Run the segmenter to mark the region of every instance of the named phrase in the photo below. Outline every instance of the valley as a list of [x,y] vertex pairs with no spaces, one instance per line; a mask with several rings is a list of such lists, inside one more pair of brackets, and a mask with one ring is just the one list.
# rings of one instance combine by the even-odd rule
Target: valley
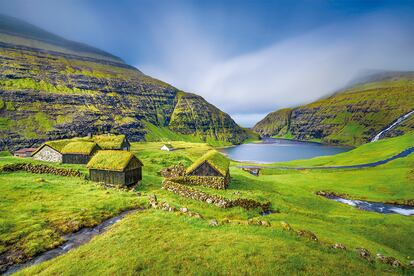
[[[273,52],[278,51],[287,56],[303,38],[284,46],[269,46],[250,53],[244,51],[238,56],[230,51],[237,43],[215,43],[227,49],[216,56],[209,41],[188,38],[180,34],[192,23],[177,24],[180,35],[171,38],[163,23],[163,17],[149,11],[147,16],[157,19],[157,28],[142,28],[148,18],[134,14],[142,8],[133,9],[134,17],[144,20],[136,25],[124,25],[135,29],[126,46],[117,41],[127,28],[120,28],[120,21],[109,19],[122,4],[117,4],[105,18],[116,31],[113,38],[106,35],[95,40],[108,49],[114,48],[127,60],[100,49],[62,37],[20,19],[0,14],[0,274],[9,275],[414,275],[414,71],[373,70],[369,75],[359,75],[338,91],[331,88],[345,80],[345,75],[330,79],[331,56],[308,55],[302,62],[295,53],[291,69],[266,68],[268,60],[281,67],[286,61]],[[251,119],[269,110],[269,106],[282,108],[270,113],[251,128],[240,125],[231,117]],[[146,74],[146,70],[187,87],[189,92]],[[321,81],[309,70],[305,74],[293,67],[305,67],[313,61],[312,70],[321,70]],[[310,79],[317,86],[320,91],[308,85]],[[99,28],[103,35],[106,29],[101,21]],[[294,92],[302,82],[306,89]],[[129,64],[142,64],[143,71]],[[110,6],[109,1],[93,11]],[[145,55],[135,54],[147,47]],[[164,34],[160,40],[155,39],[155,34]],[[227,40],[233,38],[223,30]],[[183,47],[182,40],[191,47]]]
[[[242,163],[232,161],[230,166],[231,182],[227,190],[196,187],[201,191],[230,198],[249,198],[261,202],[270,201],[273,213],[262,217],[257,209],[247,210],[240,207],[225,209],[196,200],[184,198],[162,189],[162,178],[158,173],[160,169],[182,162],[186,166],[210,149],[210,145],[177,141],[171,143],[180,150],[169,152],[160,151],[161,142],[132,143],[132,151],[144,162],[142,183],[131,191],[104,188],[85,180],[79,185],[77,178],[30,174],[25,172],[1,173],[3,193],[7,200],[1,202],[1,211],[10,214],[9,227],[1,233],[8,241],[2,244],[3,253],[13,250],[32,256],[62,243],[61,232],[66,233],[94,225],[124,210],[144,207],[144,211],[128,215],[105,232],[99,235],[86,244],[57,258],[21,271],[22,274],[35,274],[110,273],[132,273],[138,269],[143,273],[165,273],[169,271],[180,273],[199,271],[217,273],[224,270],[243,273],[268,273],[275,269],[273,263],[285,263],[277,269],[281,273],[333,273],[339,264],[347,266],[346,274],[355,271],[377,274],[406,271],[382,263],[375,257],[377,253],[396,258],[406,265],[413,249],[411,230],[414,218],[396,214],[386,215],[356,209],[316,195],[317,191],[329,191],[369,201],[406,203],[414,198],[412,191],[414,158],[412,154],[377,167],[361,169],[309,170],[264,169],[258,178],[238,168]],[[375,156],[377,148],[387,147],[388,151],[383,156],[391,156],[398,153],[413,136],[406,136],[376,142],[339,155],[289,162],[295,165],[322,164],[339,164],[341,159],[347,164],[347,156],[356,163],[381,160],[381,156]],[[166,202],[176,210],[184,207],[200,217],[192,217],[182,212],[172,212],[148,208],[148,198],[155,194],[159,202]],[[284,229],[283,223],[288,223],[292,228],[310,231],[317,236],[318,242],[308,240]],[[356,248],[364,247],[371,252],[375,265],[358,256]],[[30,201],[30,197],[43,198],[39,206],[24,204],[10,212],[17,202]],[[5,156],[0,158],[1,165],[20,162],[25,159]],[[335,243],[343,243],[348,250],[329,249]],[[56,165],[66,167],[83,169],[83,165]],[[254,225],[255,220],[266,221],[267,226]],[[322,257],[326,266],[317,265]],[[217,226],[210,226],[212,220],[217,220]],[[183,258],[187,258],[186,266],[181,266]],[[23,230],[26,234],[24,239],[19,238]],[[32,216],[30,222],[25,219],[26,215]],[[361,156],[361,160],[353,159],[352,156]],[[232,253],[233,259],[224,258]],[[388,231],[397,224],[396,230]],[[213,258],[215,265],[210,265]]]

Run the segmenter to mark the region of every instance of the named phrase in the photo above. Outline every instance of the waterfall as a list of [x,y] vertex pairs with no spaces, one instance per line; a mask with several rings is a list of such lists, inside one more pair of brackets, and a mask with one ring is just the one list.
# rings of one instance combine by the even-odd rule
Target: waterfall
[[372,142],[378,141],[383,134],[387,132],[406,119],[411,115],[414,114],[414,110],[413,110],[408,113],[400,117],[394,122],[389,126],[383,130],[378,133],[371,141]]

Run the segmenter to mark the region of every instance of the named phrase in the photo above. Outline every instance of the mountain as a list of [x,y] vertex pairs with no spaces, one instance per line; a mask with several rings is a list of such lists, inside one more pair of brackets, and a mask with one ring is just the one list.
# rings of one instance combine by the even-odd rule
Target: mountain
[[36,145],[45,140],[108,132],[126,134],[131,141],[139,141],[144,139],[154,127],[192,136],[202,140],[216,140],[227,143],[240,143],[248,137],[247,132],[236,124],[231,117],[195,94],[186,93],[168,84],[144,74],[135,68],[125,63],[119,58],[103,51],[80,43],[69,41],[15,18],[0,15],[0,149]]
[[[383,72],[357,79],[353,85],[326,98],[299,107],[278,110],[269,114],[252,128],[263,137],[271,136],[305,140],[319,141],[332,144],[359,145],[368,142],[379,132],[391,124],[401,116],[414,110],[414,72]],[[401,135],[408,131],[414,130],[414,115],[410,117],[384,135],[389,137]]]

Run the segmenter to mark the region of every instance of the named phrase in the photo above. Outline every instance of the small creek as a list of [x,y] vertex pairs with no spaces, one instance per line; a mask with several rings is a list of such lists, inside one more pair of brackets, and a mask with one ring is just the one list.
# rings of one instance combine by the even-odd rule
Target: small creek
[[9,267],[3,275],[10,275],[20,270],[30,266],[44,262],[57,257],[63,254],[88,242],[95,236],[104,232],[111,226],[119,221],[127,215],[138,210],[129,210],[123,212],[116,216],[111,218],[104,221],[100,224],[92,228],[83,228],[76,232],[68,234],[63,237],[65,241],[63,244],[58,247],[42,253],[38,255],[29,261],[18,264],[13,265]]
[[414,207],[410,206],[402,205],[390,204],[378,202],[371,202],[359,200],[353,200],[331,195],[327,195],[326,198],[345,204],[356,207],[356,208],[367,211],[371,211],[383,214],[398,214],[406,216],[414,215]]

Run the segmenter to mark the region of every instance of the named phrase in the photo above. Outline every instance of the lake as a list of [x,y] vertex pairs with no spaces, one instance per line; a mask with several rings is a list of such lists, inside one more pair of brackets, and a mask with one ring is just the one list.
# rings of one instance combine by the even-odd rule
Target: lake
[[220,151],[233,160],[258,163],[267,163],[280,162],[301,159],[308,159],[313,157],[330,155],[334,155],[339,153],[348,151],[353,148],[347,147],[333,146],[310,142],[306,142],[282,139],[270,138],[266,138],[258,143],[249,143],[220,149]]

